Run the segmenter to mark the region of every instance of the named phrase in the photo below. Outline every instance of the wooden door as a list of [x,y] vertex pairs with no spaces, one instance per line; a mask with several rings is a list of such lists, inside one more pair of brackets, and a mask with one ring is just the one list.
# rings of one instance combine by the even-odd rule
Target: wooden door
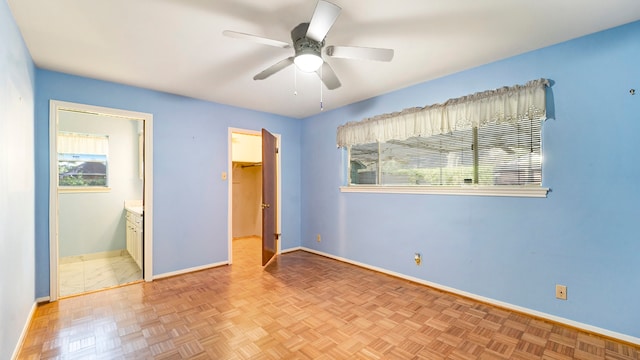
[[276,242],[278,237],[277,230],[277,213],[276,178],[277,174],[276,169],[277,145],[276,138],[266,130],[262,128],[262,266],[266,265],[272,258],[275,255],[277,247]]

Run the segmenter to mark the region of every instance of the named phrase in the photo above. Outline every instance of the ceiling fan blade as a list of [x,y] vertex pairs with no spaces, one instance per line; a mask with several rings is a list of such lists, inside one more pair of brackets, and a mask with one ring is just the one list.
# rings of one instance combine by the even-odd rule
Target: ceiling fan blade
[[326,46],[326,53],[328,56],[341,58],[371,60],[388,62],[392,60],[394,55],[394,50],[392,49],[373,48],[363,47],[341,46]]
[[341,84],[337,76],[331,67],[327,62],[324,62],[322,66],[316,71],[321,80],[329,90],[333,90],[339,88]]
[[244,33],[227,30],[223,30],[223,35],[228,37],[240,39],[248,40],[262,44],[276,47],[285,48],[290,48],[291,45],[285,42],[280,41],[266,38]]
[[289,57],[289,58],[282,60],[266,69],[254,76],[253,80],[263,80],[276,73],[282,70],[292,64],[293,64],[293,61],[294,57]]
[[335,22],[341,11],[341,8],[334,4],[323,0],[319,0],[316,7],[313,15],[310,21],[306,35],[306,37],[321,43],[326,36],[328,32]]

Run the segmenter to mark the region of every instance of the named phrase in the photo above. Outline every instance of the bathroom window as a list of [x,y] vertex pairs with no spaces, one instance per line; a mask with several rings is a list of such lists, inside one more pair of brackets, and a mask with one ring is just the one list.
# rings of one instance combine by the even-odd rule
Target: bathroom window
[[108,136],[68,132],[59,132],[58,137],[58,186],[62,189],[74,189],[87,190],[94,189],[98,191],[108,189]]

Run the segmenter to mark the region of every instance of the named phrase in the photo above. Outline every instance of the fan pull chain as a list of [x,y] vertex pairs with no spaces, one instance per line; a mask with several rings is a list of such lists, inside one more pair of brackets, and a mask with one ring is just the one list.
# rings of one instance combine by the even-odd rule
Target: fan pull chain
[[294,96],[297,96],[297,67],[294,66]]
[[320,86],[320,111],[323,111],[323,66],[321,66],[320,69],[320,79],[321,81],[319,82]]

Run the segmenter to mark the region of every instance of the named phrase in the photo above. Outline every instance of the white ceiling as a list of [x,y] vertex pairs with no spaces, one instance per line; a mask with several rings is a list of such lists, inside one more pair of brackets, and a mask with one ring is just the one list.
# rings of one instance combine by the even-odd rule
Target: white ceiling
[[[292,55],[294,50],[277,48],[223,36],[221,31],[230,30],[253,34],[290,43],[290,30],[302,22],[308,22],[315,8],[316,0],[20,0],[7,0],[35,63],[41,68],[115,82],[303,119],[320,111],[320,81],[315,74],[297,73],[297,95],[294,95],[294,66],[290,67],[262,81],[253,81],[253,76],[276,62]],[[330,0],[343,9],[326,39],[326,44],[390,48],[396,49],[392,63],[328,58],[343,86],[331,92],[323,87],[324,109],[329,110],[405,87],[525,52],[640,19],[640,1],[636,0],[397,0]]]

